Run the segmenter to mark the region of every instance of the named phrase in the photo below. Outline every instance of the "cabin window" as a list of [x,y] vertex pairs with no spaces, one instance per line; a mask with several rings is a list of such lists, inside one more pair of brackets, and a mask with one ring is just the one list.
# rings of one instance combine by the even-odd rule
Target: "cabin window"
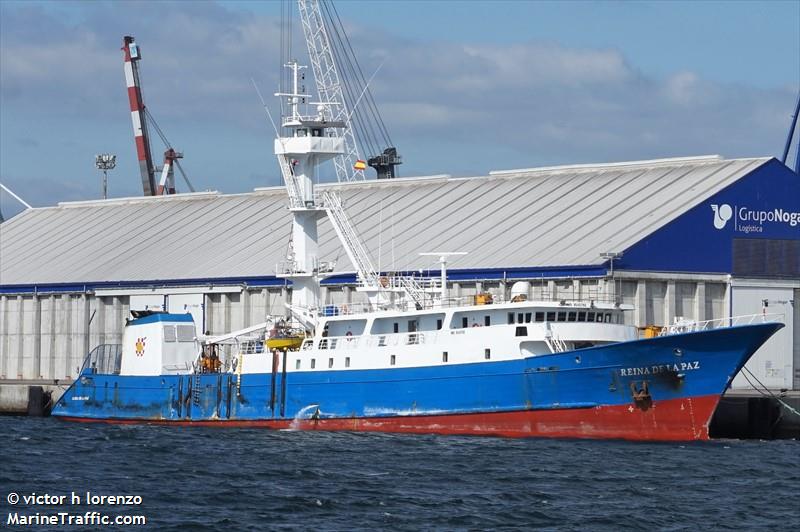
[[487,315],[487,316],[484,317],[484,325],[486,326],[490,326],[491,324],[491,317]]
[[462,317],[462,328],[467,328],[468,326],[468,318],[466,317]]
[[564,322],[562,321],[566,321],[566,312],[558,312],[557,315],[557,321]]
[[315,359],[312,358],[311,361],[310,365],[311,369],[315,369]]
[[544,312],[536,312],[535,315],[535,321],[538,322],[543,322],[544,320]]
[[300,137],[306,137],[307,135],[307,129],[303,128],[299,128],[295,131],[297,131],[297,136]]
[[437,319],[436,329],[441,331],[443,323],[442,319]]
[[555,321],[556,313],[554,312],[547,312],[546,317],[546,321],[550,322]]
[[396,355],[391,355],[390,358],[390,365],[394,366],[396,363]]
[[319,349],[327,349],[328,347],[328,339],[326,338],[324,338],[320,340],[319,345]]
[[350,357],[346,357],[345,360],[345,367],[348,368],[350,367]]
[[578,321],[581,322],[585,322],[586,320],[586,312],[578,312]]
[[195,335],[196,331],[194,325],[179,325],[176,327],[177,331],[177,338],[178,342],[194,342]]
[[517,328],[516,326],[515,336],[519,337],[523,336],[527,336],[527,327],[523,326],[518,326]]
[[301,360],[299,359],[297,359],[295,369],[298,370],[300,369],[301,365]]
[[515,320],[514,318],[515,314],[513,312],[509,312],[508,315],[508,324],[514,324]]
[[328,368],[333,368],[334,363],[334,359],[329,357]]
[[399,333],[399,323],[395,323],[397,322],[393,323],[393,332],[395,333]]
[[590,322],[594,322],[595,320],[595,313],[593,312],[588,312],[587,315],[587,321]]
[[576,320],[576,312],[573,311],[568,313],[568,320],[566,321],[575,322]]
[[164,338],[164,342],[177,342],[177,337],[176,332],[174,326],[166,326],[163,328]]
[[491,358],[491,349],[487,348],[486,347],[484,355],[487,360]]
[[442,354],[442,362],[446,363],[447,361],[448,363],[448,352],[444,351]]
[[525,323],[530,323],[532,319],[532,313],[530,312],[526,313],[525,314]]
[[611,323],[611,315],[610,313],[606,313],[605,316],[605,322],[607,323]]
[[518,313],[517,316],[517,323],[523,323],[523,319],[524,319],[523,313]]

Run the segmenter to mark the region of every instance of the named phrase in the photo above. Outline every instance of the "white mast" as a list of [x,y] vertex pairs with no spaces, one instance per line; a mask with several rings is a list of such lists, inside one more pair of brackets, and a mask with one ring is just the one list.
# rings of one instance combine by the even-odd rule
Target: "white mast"
[[319,303],[319,272],[329,270],[318,260],[318,245],[317,222],[324,209],[316,195],[314,189],[317,167],[324,162],[344,152],[343,142],[341,138],[326,136],[328,128],[342,127],[343,123],[326,119],[327,106],[335,103],[317,104],[317,116],[303,116],[300,112],[300,102],[309,95],[299,93],[299,71],[303,68],[294,61],[284,65],[292,71],[292,92],[275,94],[287,98],[289,113],[282,120],[282,126],[290,131],[290,136],[277,138],[274,143],[275,153],[279,161],[289,197],[289,208],[292,213],[292,249],[286,262],[278,266],[276,275],[293,280],[292,303],[290,309],[295,318],[307,329],[314,329]]

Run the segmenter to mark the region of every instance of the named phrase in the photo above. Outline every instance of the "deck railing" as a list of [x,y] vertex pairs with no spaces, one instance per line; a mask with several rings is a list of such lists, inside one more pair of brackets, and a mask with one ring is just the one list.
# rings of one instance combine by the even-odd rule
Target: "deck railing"
[[712,329],[754,324],[755,323],[782,322],[785,315],[776,313],[770,314],[760,313],[756,314],[743,315],[700,321],[681,319],[670,325],[663,328],[659,334],[661,336],[701,331]]
[[85,369],[92,369],[95,373],[104,374],[120,374],[122,350],[121,344],[102,344],[95,347],[86,357],[80,370],[81,374]]

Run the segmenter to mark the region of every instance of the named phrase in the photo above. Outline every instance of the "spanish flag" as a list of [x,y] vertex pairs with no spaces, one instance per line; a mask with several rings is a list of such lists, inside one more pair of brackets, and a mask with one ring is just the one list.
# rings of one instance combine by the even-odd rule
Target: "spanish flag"
[[366,169],[367,166],[365,161],[361,160],[357,160],[354,165],[354,169],[357,170],[362,170]]

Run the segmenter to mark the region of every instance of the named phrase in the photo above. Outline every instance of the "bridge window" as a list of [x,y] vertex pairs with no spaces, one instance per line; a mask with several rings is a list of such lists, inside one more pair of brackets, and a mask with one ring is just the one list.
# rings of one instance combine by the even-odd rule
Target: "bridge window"
[[576,320],[576,312],[573,311],[568,313],[568,320],[566,321],[575,322]]
[[586,320],[586,313],[585,311],[583,312],[578,312],[578,321],[581,322],[585,322]]
[[436,328],[437,330],[441,330],[442,328],[443,323],[442,319],[437,319],[437,323]]
[[399,333],[399,323],[395,323],[397,322],[393,323],[393,332],[395,333]]
[[546,321],[550,322],[555,321],[556,317],[556,313],[554,312],[547,312],[546,317]]
[[491,319],[488,315],[484,317],[484,325],[486,326],[490,326],[491,324]]
[[538,322],[543,322],[544,320],[544,312],[536,312],[535,315],[535,321]]
[[557,315],[557,321],[564,322],[562,321],[566,321],[566,312],[558,312]]
[[523,323],[524,319],[524,317],[523,313],[518,313],[517,316],[517,323]]
[[532,314],[531,312],[527,312],[526,314],[525,312],[525,323],[530,323],[532,319]]
[[462,317],[462,328],[467,328],[468,326],[468,317]]
[[515,314],[513,312],[509,312],[508,315],[508,324],[514,324],[515,320],[514,318]]

